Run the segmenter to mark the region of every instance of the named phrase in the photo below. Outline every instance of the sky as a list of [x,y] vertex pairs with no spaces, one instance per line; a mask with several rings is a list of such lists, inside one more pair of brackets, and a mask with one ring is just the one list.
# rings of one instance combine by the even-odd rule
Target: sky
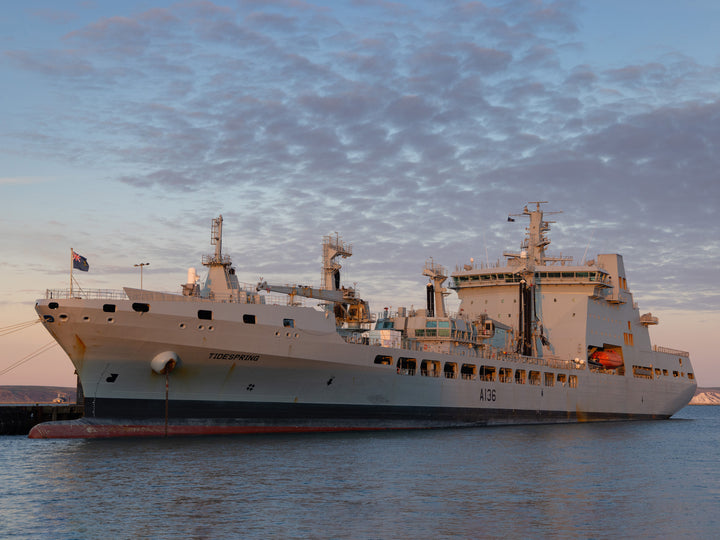
[[89,259],[90,271],[76,276],[83,289],[138,287],[142,261],[144,287],[178,293],[190,267],[201,269],[201,255],[211,253],[210,222],[221,213],[224,219],[224,246],[243,282],[320,284],[322,236],[336,232],[353,245],[353,256],[345,261],[344,283],[354,284],[376,313],[384,307],[424,305],[423,265],[429,257],[451,270],[472,259],[494,262],[520,247],[526,222],[506,220],[530,201],[544,201],[553,221],[549,254],[591,258],[600,253],[623,253],[629,286],[642,313],[651,311],[661,322],[650,330],[654,344],[689,351],[700,386],[720,386],[720,364],[714,339],[720,328],[720,4],[714,0],[498,1],[165,1],[161,0],[5,2],[0,13],[0,272],[0,384],[75,385],[71,362],[39,324],[11,333],[17,326],[37,319],[33,306],[47,289],[69,288],[70,248]]

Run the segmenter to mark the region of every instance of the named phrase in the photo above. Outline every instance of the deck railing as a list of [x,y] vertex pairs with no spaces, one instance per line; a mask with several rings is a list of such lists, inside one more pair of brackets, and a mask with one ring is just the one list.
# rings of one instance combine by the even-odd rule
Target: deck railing
[[689,358],[689,352],[678,350],[660,346],[655,345],[653,348],[654,351],[669,354],[675,356],[679,356]]
[[[179,292],[162,292],[148,290],[137,292],[136,299],[146,301],[160,300],[165,301],[171,301],[175,299],[182,301],[191,300],[205,302],[238,303],[263,303],[269,305],[288,305],[290,296],[264,293],[254,298],[263,299],[256,302],[243,297],[238,302],[238,293],[222,295],[214,295],[210,298],[202,298],[198,296],[184,296]],[[124,290],[102,289],[68,289],[47,289],[45,299],[95,299],[118,300],[129,300]],[[294,297],[293,305],[300,306],[314,307],[311,303],[305,302],[303,298]],[[255,292],[249,289],[240,289],[239,292]]]
[[[459,356],[466,356],[481,359],[507,361],[515,362],[530,365],[534,365],[558,369],[575,369],[580,370],[585,369],[585,364],[553,357],[542,357],[544,358],[523,356],[516,353],[508,353],[491,347],[482,349],[478,348],[467,349],[463,348],[457,351],[452,351],[451,354],[455,354]],[[371,343],[365,338],[363,332],[353,332],[342,336],[345,342],[365,346],[373,345],[378,346],[382,344],[378,343]],[[395,348],[416,352],[423,352],[432,353],[432,351],[424,351],[421,341],[413,340],[403,339],[401,345]]]
[[46,289],[46,299],[121,299],[128,300],[127,296],[124,291],[120,290],[104,289],[72,289]]

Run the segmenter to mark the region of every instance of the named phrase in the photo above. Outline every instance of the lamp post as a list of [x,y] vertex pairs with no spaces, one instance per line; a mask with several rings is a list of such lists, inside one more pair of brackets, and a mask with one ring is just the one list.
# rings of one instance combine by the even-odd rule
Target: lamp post
[[142,278],[143,272],[143,267],[149,265],[150,263],[145,262],[147,263],[144,263],[134,264],[134,267],[140,267],[140,288],[142,291],[143,287],[143,276]]

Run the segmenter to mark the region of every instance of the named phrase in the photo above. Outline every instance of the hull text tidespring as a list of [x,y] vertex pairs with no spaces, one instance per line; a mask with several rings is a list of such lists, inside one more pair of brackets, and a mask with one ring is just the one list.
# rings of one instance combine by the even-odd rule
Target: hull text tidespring
[[[446,269],[429,260],[422,272],[429,277],[426,310],[404,309],[371,316],[366,302],[340,283],[340,258],[352,256],[352,248],[336,235],[323,239],[323,286],[240,285],[229,258],[222,254],[222,217],[213,220],[212,235],[215,253],[202,259],[209,272],[201,283],[192,268],[181,293],[173,294],[126,288],[118,293],[51,291],[35,306],[45,326],[72,359],[85,393],[85,415],[77,421],[41,423],[31,431],[31,438],[92,437],[427,428],[511,424],[667,418],[687,404],[697,387],[688,353],[651,345],[647,326],[659,323],[650,313],[641,315],[628,289],[621,255],[605,254],[580,265],[565,257],[546,257],[548,223],[539,204],[518,214],[531,220],[519,253],[506,253],[503,265],[461,265],[449,278],[460,299],[459,314],[448,314],[444,306]],[[319,306],[301,307],[297,297],[315,298]],[[269,293],[283,293],[282,303]]]

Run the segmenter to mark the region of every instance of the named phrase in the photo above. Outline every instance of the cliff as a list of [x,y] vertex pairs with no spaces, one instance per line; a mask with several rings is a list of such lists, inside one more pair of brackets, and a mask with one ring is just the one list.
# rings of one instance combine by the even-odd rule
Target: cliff
[[76,399],[76,387],[30,386],[0,386],[0,404],[24,404],[51,403],[59,396],[63,396],[67,399],[67,403],[75,403]]
[[696,391],[694,396],[690,402],[690,405],[720,405],[720,388],[700,388],[698,387]]

